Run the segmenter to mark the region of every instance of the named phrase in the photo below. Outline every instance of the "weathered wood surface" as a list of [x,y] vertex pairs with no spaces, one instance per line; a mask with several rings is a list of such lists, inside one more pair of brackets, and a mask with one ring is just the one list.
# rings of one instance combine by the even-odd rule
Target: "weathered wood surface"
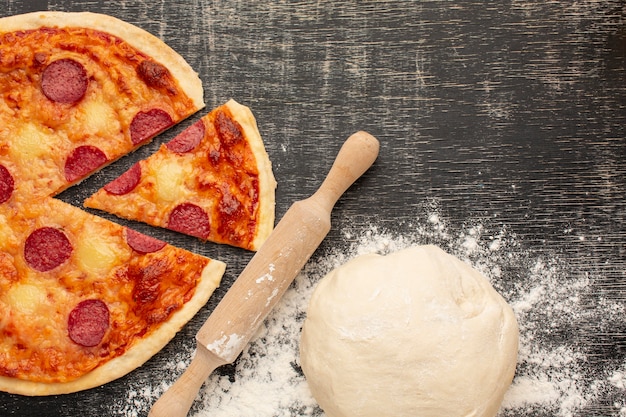
[[[494,229],[506,229],[524,248],[549,258],[555,254],[581,276],[588,275],[601,294],[624,307],[626,298],[626,5],[622,0],[543,1],[457,1],[302,2],[122,0],[100,2],[84,0],[32,1],[0,0],[0,16],[36,10],[96,11],[122,18],[155,34],[181,53],[202,76],[208,109],[234,98],[254,110],[278,179],[277,218],[281,217],[292,202],[310,195],[321,182],[343,140],[356,130],[367,130],[381,141],[381,153],[374,167],[338,202],[331,233],[320,249],[322,253],[346,238],[340,231],[344,226],[375,224],[396,234],[419,221],[426,205],[436,204],[451,230],[461,229],[470,222],[484,223]],[[164,237],[176,244],[226,261],[229,265],[224,284],[209,304],[146,369],[96,390],[63,397],[30,398],[0,394],[0,415],[29,416],[109,416],[108,400],[125,394],[131,381],[145,377],[185,340],[190,339],[251,256],[233,248],[210,246],[171,233]],[[604,363],[626,363],[626,321],[607,323],[573,323],[568,336],[583,343],[599,373]],[[61,196],[76,205],[97,188],[181,128],[168,132],[164,137]],[[580,415],[617,415],[626,402],[624,390],[593,401]]]

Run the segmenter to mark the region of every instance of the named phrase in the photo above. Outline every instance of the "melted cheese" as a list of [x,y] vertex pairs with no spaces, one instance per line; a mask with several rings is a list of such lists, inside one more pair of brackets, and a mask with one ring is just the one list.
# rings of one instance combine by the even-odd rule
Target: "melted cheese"
[[14,233],[12,229],[8,223],[6,217],[0,214],[0,249],[5,249],[9,247],[13,244],[15,244],[16,240]]
[[101,100],[90,100],[85,102],[82,108],[82,113],[80,118],[80,122],[85,132],[89,132],[93,134],[97,134],[105,137],[109,137],[113,136],[121,131],[119,120],[113,108],[103,101]]
[[82,270],[97,276],[109,271],[120,263],[121,253],[118,243],[106,236],[95,234],[85,234],[89,238],[84,238],[79,241],[76,250],[76,258]]
[[43,306],[47,304],[47,291],[42,285],[34,283],[22,283],[14,285],[10,288],[6,295],[5,300],[11,308],[25,315],[33,315]]
[[155,167],[153,172],[156,182],[156,193],[158,199],[167,202],[174,202],[184,199],[188,192],[185,186],[185,182],[189,175],[189,170],[177,160],[164,159]]
[[11,143],[10,152],[12,159],[20,161],[23,163],[46,156],[51,153],[50,143],[55,143],[50,138],[50,132],[46,129],[40,126],[30,123],[24,123],[16,133]]

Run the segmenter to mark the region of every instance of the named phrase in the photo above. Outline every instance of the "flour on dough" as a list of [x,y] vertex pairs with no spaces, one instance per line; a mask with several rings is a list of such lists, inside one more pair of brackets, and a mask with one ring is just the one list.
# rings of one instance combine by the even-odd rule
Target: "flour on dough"
[[386,415],[397,417],[461,417],[495,417],[515,372],[518,344],[518,327],[512,309],[481,274],[470,266],[437,247],[428,245],[411,247],[386,256],[372,254],[359,256],[331,272],[321,280],[312,295],[302,333],[300,349],[301,365],[314,396],[328,417],[378,417]]

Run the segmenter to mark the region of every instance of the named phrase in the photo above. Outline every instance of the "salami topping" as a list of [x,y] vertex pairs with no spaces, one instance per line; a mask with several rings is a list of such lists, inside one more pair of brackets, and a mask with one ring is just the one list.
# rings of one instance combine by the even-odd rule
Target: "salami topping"
[[79,146],[72,151],[65,162],[65,177],[68,182],[73,182],[84,177],[106,163],[108,159],[103,151],[94,146],[88,145],[83,146]]
[[123,195],[128,193],[134,189],[140,181],[141,177],[141,167],[139,163],[136,163],[131,167],[119,177],[109,183],[103,187],[105,190],[111,194],[118,195]]
[[61,59],[50,63],[42,73],[41,82],[41,87],[42,91],[47,98],[55,102],[72,104],[81,100],[85,95],[88,85],[88,79],[86,71],[83,65],[71,59]]
[[64,263],[71,255],[73,248],[67,236],[60,230],[50,227],[43,227],[32,232],[25,241],[24,252],[24,256],[26,261],[29,266],[38,271],[43,272],[48,271]]
[[139,112],[133,119],[130,126],[130,132],[131,140],[134,145],[137,145],[151,138],[172,125],[173,121],[170,115],[162,109],[155,108],[145,112]]
[[200,207],[191,203],[184,203],[175,207],[170,214],[167,227],[172,230],[204,239],[208,238],[210,231],[210,222],[207,213]]
[[170,151],[178,153],[184,153],[192,151],[203,140],[205,133],[205,126],[202,120],[200,120],[189,127],[182,132],[166,144],[167,147]]
[[14,190],[14,180],[12,176],[6,167],[0,164],[0,203],[6,202],[11,196]]
[[80,302],[70,313],[68,319],[68,335],[73,342],[84,347],[92,347],[98,345],[102,340],[109,326],[109,310],[106,304],[102,301],[98,299],[91,299]]
[[126,230],[126,240],[129,246],[135,251],[143,254],[155,252],[165,247],[166,243],[158,239],[143,234],[128,228]]

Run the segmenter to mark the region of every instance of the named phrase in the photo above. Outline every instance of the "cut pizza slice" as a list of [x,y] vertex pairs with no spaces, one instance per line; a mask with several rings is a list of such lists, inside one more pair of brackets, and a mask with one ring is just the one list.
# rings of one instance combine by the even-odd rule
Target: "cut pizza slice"
[[161,146],[159,150],[148,158],[137,163],[119,177],[106,185],[85,201],[85,206],[109,212],[123,218],[140,221],[156,226],[170,229],[207,240],[256,251],[269,235],[274,227],[275,195],[276,182],[274,178],[270,161],[252,113],[247,107],[230,100],[225,104],[213,110],[169,142]]
[[109,16],[90,13],[36,12],[0,18],[0,164],[20,179],[16,195],[31,197],[56,194],[95,171],[151,140],[154,136],[204,107],[202,84],[198,76],[183,58],[159,39],[138,27]]
[[197,255],[95,216],[56,199],[45,198],[25,208],[8,201],[0,207],[0,390],[27,395],[48,395],[72,392],[98,386],[122,376],[139,366],[161,349],[206,302],[221,280],[225,267],[223,263]]

